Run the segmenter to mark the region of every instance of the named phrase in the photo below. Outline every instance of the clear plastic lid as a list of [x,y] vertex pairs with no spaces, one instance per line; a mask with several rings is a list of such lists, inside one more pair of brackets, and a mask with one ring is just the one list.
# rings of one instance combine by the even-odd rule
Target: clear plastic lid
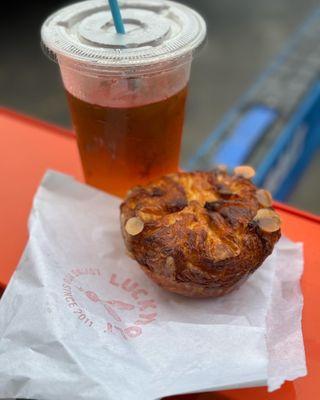
[[91,65],[91,67],[106,68],[114,67],[118,68],[150,66],[160,62],[170,61],[191,53],[201,45],[206,35],[206,25],[204,20],[197,12],[186,6],[175,2],[163,0],[125,0],[119,2],[127,34],[117,34],[114,25],[107,0],[93,0],[73,4],[59,10],[48,18],[44,23],[41,30],[42,44],[49,57],[55,59],[63,56],[78,62]]

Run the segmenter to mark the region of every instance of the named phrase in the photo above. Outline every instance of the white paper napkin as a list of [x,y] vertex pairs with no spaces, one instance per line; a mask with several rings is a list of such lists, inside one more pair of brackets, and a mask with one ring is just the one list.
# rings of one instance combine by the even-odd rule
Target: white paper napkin
[[17,269],[0,303],[0,398],[29,398],[49,400],[106,400],[110,399],[151,400],[174,394],[268,384],[270,390],[277,389],[287,379],[293,379],[306,374],[306,370],[301,325],[302,297],[299,282],[303,266],[301,245],[282,240],[261,268],[238,290],[220,299],[206,300],[188,299],[163,291],[147,278],[134,262],[126,256],[119,228],[119,199],[113,197],[79,183],[67,176],[50,171],[45,177],[35,197],[29,225],[30,239]]

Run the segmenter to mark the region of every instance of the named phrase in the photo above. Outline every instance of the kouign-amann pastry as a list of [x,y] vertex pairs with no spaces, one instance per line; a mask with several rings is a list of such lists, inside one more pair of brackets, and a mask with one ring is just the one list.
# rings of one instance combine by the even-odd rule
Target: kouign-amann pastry
[[253,168],[246,166],[237,167],[230,176],[225,168],[221,166],[210,172],[177,173],[166,176],[146,186],[133,188],[121,206],[121,222],[122,232],[129,255],[137,261],[145,273],[154,281],[167,290],[190,297],[217,297],[228,293],[245,281],[263,262],[272,251],[275,244],[280,239],[280,218],[272,208],[272,198],[269,192],[256,188],[251,179],[254,175]]

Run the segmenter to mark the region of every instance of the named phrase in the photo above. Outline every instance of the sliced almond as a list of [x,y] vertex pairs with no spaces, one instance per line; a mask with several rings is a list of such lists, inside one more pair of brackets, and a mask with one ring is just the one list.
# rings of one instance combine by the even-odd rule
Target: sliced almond
[[281,218],[280,218],[279,214],[278,214],[273,210],[266,208],[261,208],[263,209],[259,209],[255,217],[255,219],[258,218],[274,218],[281,222]]
[[167,257],[165,267],[165,268],[164,272],[167,277],[170,277],[174,275],[175,271],[175,262],[173,257],[171,256]]
[[215,168],[217,171],[226,173],[228,170],[228,169],[227,165],[223,164],[220,164],[215,167]]
[[273,219],[263,219],[259,221],[258,224],[261,230],[262,230],[265,232],[270,233],[278,231],[280,228],[280,222]]
[[266,190],[262,189],[259,189],[256,193],[256,198],[261,206],[267,208],[272,206],[272,196],[270,192]]
[[170,257],[167,257],[166,262],[166,266],[170,268],[175,268],[175,264],[174,259],[172,256],[168,256]]
[[254,177],[255,175],[255,169],[250,166],[239,166],[235,168],[234,167],[234,171],[235,175],[240,176],[246,179],[250,179]]
[[281,220],[278,214],[272,210],[263,208],[265,209],[259,209],[254,219],[257,223],[261,230],[262,230],[269,233],[275,232],[279,230],[281,225]]
[[144,227],[144,223],[140,218],[134,217],[132,218],[131,218],[126,222],[125,229],[128,234],[132,236],[135,236],[139,234],[143,231]]

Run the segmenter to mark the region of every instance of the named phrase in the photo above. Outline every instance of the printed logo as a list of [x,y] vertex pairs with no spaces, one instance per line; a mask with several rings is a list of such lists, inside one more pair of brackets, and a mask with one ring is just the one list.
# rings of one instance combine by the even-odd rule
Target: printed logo
[[100,269],[94,268],[77,268],[72,270],[64,277],[62,286],[64,299],[69,309],[76,318],[89,328],[93,327],[102,329],[104,333],[109,334],[118,335],[125,340],[133,339],[141,335],[143,331],[143,327],[155,321],[157,317],[157,305],[154,299],[151,298],[148,291],[132,279],[128,277],[121,277],[120,274],[112,273],[109,275],[104,275]]

